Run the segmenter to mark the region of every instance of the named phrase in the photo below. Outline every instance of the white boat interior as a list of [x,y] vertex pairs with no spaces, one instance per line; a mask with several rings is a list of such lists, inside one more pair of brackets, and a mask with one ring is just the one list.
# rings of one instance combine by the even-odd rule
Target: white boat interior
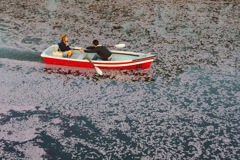
[[[149,57],[153,57],[152,56],[151,54],[147,54],[132,52],[123,51],[111,50],[112,53],[111,57],[111,61],[126,61],[138,59]],[[48,57],[65,58],[63,57],[62,57],[61,52],[58,52],[58,45],[54,45],[48,48],[43,52],[42,57]],[[74,50],[74,52],[72,56],[71,55],[70,59],[84,60],[84,56],[86,56],[87,55],[91,60],[95,54],[96,53],[81,53],[80,51],[76,50]],[[74,49],[79,49],[79,47],[71,47]],[[99,59],[95,61],[103,61]]]

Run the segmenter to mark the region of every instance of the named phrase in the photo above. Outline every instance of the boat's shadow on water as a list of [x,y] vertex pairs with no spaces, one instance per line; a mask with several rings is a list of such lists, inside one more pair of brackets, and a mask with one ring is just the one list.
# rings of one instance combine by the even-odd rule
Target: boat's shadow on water
[[88,79],[88,80],[97,81],[105,79],[113,80],[117,80],[122,81],[120,80],[126,81],[130,81],[134,82],[141,81],[148,82],[155,81],[153,74],[154,73],[150,70],[152,69],[138,70],[101,70],[103,71],[103,75],[99,75],[94,69],[76,68],[57,66],[53,66],[49,65],[45,67],[44,68],[44,72],[48,74],[57,74],[67,76],[65,84],[69,80],[71,76],[78,77],[82,77]]

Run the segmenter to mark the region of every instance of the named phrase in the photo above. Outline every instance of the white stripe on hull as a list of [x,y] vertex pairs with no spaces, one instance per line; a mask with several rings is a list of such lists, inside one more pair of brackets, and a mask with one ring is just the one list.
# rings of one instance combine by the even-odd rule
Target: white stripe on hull
[[137,62],[124,64],[115,64],[111,65],[105,64],[95,64],[95,66],[102,67],[123,67],[135,65],[142,64],[146,63],[151,62],[154,60],[152,59],[150,60],[141,61]]

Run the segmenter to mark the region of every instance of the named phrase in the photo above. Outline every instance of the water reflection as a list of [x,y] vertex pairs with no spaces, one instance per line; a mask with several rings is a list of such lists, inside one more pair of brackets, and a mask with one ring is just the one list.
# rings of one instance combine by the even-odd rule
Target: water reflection
[[[94,69],[81,69],[68,67],[62,66],[53,66],[49,65],[46,67],[44,67],[44,72],[48,74],[58,74],[63,75],[67,77],[69,76],[83,77],[87,79],[90,79],[94,81],[97,81],[105,79],[111,80],[130,81],[143,81],[147,82],[154,81],[154,78],[153,73],[150,69],[146,70],[101,70],[103,71],[103,75],[99,75]],[[70,78],[65,78],[68,79]]]

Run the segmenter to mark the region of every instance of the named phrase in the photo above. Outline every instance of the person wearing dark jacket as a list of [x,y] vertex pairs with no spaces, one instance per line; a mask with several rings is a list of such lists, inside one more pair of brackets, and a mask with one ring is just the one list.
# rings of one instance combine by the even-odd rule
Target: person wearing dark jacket
[[61,34],[61,41],[59,44],[58,42],[59,50],[60,51],[63,53],[63,57],[67,57],[70,58],[72,56],[73,52],[73,51],[69,46],[68,40],[68,36],[65,34]]
[[92,59],[93,60],[101,59],[102,60],[109,60],[109,58],[112,54],[111,51],[108,50],[105,46],[99,45],[99,41],[97,40],[93,40],[93,46],[88,47],[85,49],[82,50],[86,53],[96,53]]

